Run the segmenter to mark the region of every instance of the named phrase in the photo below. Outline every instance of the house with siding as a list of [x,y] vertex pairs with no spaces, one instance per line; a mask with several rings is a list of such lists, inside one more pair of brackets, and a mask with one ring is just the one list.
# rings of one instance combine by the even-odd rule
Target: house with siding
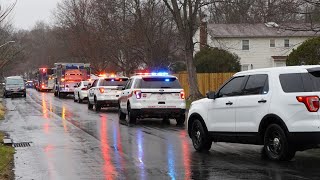
[[[307,31],[307,25],[301,24],[279,25],[270,21],[270,23],[250,24],[212,24],[202,23],[195,35],[195,42],[199,42],[195,46],[195,51],[197,52],[203,47],[207,46],[221,48],[236,54],[240,57],[241,69],[243,70],[272,67],[286,66],[286,58],[294,48],[295,49],[306,40],[313,37],[318,36],[318,34],[313,31]],[[296,28],[298,27],[306,27],[304,28]]]

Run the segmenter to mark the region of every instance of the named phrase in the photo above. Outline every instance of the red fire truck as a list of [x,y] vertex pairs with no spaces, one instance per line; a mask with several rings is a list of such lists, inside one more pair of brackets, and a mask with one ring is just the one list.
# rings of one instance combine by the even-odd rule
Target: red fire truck
[[90,78],[91,71],[90,64],[84,63],[56,63],[54,64],[55,76],[54,95],[60,98],[65,97],[69,94],[73,94],[74,93],[74,89],[77,84],[78,83],[85,80],[89,80]]
[[54,82],[53,69],[49,68],[39,68],[37,74],[37,78],[38,80],[36,85],[35,85],[37,90],[40,91],[49,91],[53,90],[54,86]]

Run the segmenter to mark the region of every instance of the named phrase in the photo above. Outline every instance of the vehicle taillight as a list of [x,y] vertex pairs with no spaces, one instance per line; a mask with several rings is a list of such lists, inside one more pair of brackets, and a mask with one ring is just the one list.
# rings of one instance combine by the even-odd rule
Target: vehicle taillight
[[99,88],[100,93],[104,93],[105,91],[105,89],[103,88]]
[[80,90],[87,90],[87,88],[83,88]]
[[141,99],[141,96],[142,94],[140,90],[136,90],[135,92],[134,90],[134,93],[137,99]]
[[185,92],[182,90],[180,93],[180,97],[181,99],[185,99]]
[[307,108],[309,112],[317,112],[319,109],[319,97],[317,96],[298,96],[296,97],[299,102],[304,103]]
[[45,85],[42,85],[42,88],[45,88]]

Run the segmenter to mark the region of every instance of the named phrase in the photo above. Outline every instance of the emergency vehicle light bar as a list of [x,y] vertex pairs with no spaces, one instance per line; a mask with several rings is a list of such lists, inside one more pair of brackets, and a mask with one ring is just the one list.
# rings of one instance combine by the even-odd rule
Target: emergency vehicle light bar
[[166,76],[170,74],[166,72],[159,72],[157,73],[153,72],[151,73],[136,73],[136,75],[146,75],[159,76]]

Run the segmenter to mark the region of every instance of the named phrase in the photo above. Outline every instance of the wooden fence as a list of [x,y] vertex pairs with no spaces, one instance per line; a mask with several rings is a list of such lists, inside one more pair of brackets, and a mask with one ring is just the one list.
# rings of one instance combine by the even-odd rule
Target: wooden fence
[[[216,91],[223,83],[235,74],[236,73],[199,73],[197,74],[198,86],[200,91],[204,96],[209,90],[213,91]],[[181,84],[181,85],[185,91],[186,97],[190,96],[189,95],[189,88],[188,77],[187,73],[181,73],[177,74],[173,74],[178,77]]]

